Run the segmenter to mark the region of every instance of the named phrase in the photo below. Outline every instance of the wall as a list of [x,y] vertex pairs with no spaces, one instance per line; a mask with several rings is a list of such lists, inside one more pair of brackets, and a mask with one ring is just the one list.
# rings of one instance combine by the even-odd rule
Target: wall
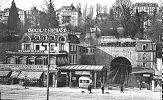
[[135,50],[135,47],[104,47],[98,46],[100,47],[97,47],[95,55],[97,56],[95,56],[96,58],[96,62],[98,66],[98,64],[103,65],[105,65],[109,67],[112,60],[117,57],[124,57],[128,59],[132,65],[132,67],[136,67],[137,63],[136,61],[137,57],[137,54]]

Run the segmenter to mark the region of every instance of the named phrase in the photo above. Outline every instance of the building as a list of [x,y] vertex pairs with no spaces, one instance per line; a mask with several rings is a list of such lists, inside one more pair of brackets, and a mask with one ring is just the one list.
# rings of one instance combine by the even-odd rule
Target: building
[[98,44],[96,45],[95,54],[95,61],[97,65],[104,65],[107,70],[107,77],[105,81],[105,83],[112,84],[124,84],[130,86],[134,86],[134,87],[138,86],[138,82],[140,81],[142,82],[142,86],[147,88],[150,89],[152,83],[153,77],[155,74],[155,69],[153,68],[156,63],[155,53],[156,49],[156,46],[149,40],[134,40],[130,38],[120,38],[118,39],[114,37],[108,36],[99,36],[101,37],[97,38]]
[[157,14],[159,11],[159,7],[157,3],[138,3],[140,2],[134,4],[134,9],[135,13],[137,8],[138,10],[138,12],[143,12],[141,11],[146,12],[150,15],[153,15],[155,9]]
[[69,23],[70,24],[74,26],[79,26],[81,23],[81,14],[82,16],[80,9],[75,8],[72,3],[71,6],[62,6],[60,9],[56,10],[56,15],[58,19],[60,25]]
[[[45,86],[46,84],[46,78],[47,72],[46,74],[47,69],[48,59],[48,53],[46,52],[50,51],[50,78],[49,76],[50,83],[49,81],[50,86],[52,86],[56,87],[57,85],[57,79],[59,85],[60,81],[63,81],[62,77],[58,77],[57,67],[69,64],[78,64],[77,56],[78,52],[78,48],[77,44],[79,44],[78,37],[77,39],[76,35],[70,34],[62,29],[50,29],[51,31],[50,33],[46,33],[47,29],[43,30],[39,29],[29,29],[27,33],[24,34],[21,41],[21,50],[15,51],[6,51],[6,64],[1,64],[0,66],[1,70],[0,72],[0,76],[3,76],[2,80],[8,78],[8,83],[13,84],[20,84],[23,82],[27,83],[27,85],[36,86]],[[11,73],[10,74],[10,75],[7,74]]]

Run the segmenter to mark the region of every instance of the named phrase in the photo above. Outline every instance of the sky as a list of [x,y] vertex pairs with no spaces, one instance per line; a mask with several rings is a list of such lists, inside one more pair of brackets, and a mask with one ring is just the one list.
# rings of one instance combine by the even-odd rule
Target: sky
[[[62,6],[67,6],[71,5],[72,2],[74,6],[78,4],[79,4],[79,1],[83,7],[87,2],[88,7],[89,6],[91,5],[94,6],[98,3],[100,3],[102,5],[107,5],[109,9],[116,0],[51,0],[54,1],[54,5],[55,7],[53,8],[58,9]],[[16,4],[17,7],[23,10],[28,10],[34,6],[38,8],[39,10],[43,10],[44,7],[45,9],[45,0],[14,0]],[[11,4],[12,0],[0,0],[0,10],[2,10],[6,8],[10,8],[11,6]],[[141,2],[151,2],[158,3],[160,6],[160,1],[162,0],[131,0],[132,3]],[[48,1],[50,0],[46,0]]]

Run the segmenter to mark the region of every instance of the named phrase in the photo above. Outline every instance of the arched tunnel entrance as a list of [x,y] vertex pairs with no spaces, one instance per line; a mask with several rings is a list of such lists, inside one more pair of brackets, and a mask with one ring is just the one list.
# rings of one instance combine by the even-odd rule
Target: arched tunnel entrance
[[127,58],[123,57],[118,57],[114,58],[111,62],[110,66],[110,70],[111,74],[108,76],[111,78],[111,82],[117,84],[124,84],[125,81],[126,86],[128,84],[129,74],[130,72],[131,74],[132,67],[130,62]]

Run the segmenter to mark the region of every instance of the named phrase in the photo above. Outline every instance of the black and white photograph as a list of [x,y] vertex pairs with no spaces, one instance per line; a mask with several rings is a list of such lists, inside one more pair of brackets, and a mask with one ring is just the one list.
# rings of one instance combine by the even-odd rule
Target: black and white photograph
[[0,100],[162,100],[162,94],[163,50],[163,41],[162,22],[163,18],[162,13],[162,0],[0,0]]

